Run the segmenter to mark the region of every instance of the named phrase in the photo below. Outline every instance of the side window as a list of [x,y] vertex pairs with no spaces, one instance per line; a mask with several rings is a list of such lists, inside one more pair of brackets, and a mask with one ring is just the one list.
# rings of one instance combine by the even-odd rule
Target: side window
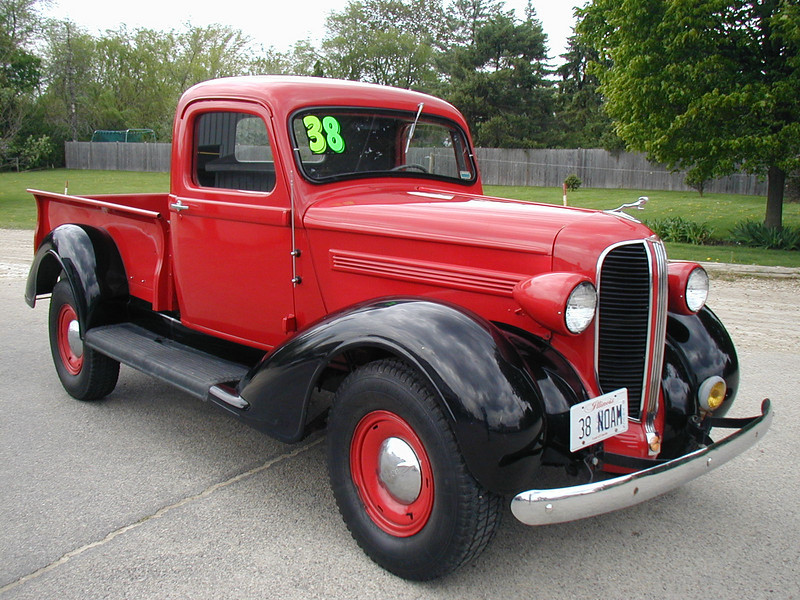
[[267,192],[272,191],[275,185],[275,170],[272,151],[265,123],[260,117],[246,113],[224,112],[211,112],[202,114],[195,120],[195,180],[198,185],[205,187]]

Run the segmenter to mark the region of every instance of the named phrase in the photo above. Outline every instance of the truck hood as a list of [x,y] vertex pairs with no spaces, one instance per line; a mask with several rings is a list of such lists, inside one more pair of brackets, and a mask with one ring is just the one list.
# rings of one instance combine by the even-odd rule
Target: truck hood
[[375,186],[365,189],[362,184],[357,191],[351,188],[310,206],[303,220],[307,228],[364,233],[416,240],[433,241],[458,245],[505,249],[552,256],[554,242],[560,231],[566,227],[587,221],[593,221],[593,228],[599,219],[618,221],[618,217],[583,209],[569,208],[489,197],[421,189],[410,190],[384,189]]

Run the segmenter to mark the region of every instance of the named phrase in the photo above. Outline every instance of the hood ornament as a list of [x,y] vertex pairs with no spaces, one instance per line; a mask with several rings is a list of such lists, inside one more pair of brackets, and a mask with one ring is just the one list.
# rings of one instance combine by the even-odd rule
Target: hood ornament
[[650,199],[646,196],[640,196],[636,202],[628,203],[622,205],[612,210],[603,211],[609,214],[613,214],[638,223],[641,221],[622,211],[631,207],[642,211],[649,200]]

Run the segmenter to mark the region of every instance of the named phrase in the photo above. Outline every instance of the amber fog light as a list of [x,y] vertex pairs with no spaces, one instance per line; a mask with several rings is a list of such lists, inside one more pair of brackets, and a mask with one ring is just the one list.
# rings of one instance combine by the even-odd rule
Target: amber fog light
[[698,398],[701,408],[706,411],[713,411],[720,407],[726,397],[727,386],[724,380],[718,376],[714,376],[705,380],[701,385],[698,392]]

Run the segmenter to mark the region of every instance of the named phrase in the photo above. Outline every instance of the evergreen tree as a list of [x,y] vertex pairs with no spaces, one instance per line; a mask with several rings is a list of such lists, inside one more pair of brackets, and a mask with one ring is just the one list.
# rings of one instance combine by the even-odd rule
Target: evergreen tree
[[556,111],[560,135],[559,145],[566,148],[603,148],[611,150],[622,149],[623,143],[614,133],[611,120],[604,111],[603,99],[599,91],[599,79],[591,72],[590,65],[600,60],[598,52],[584,42],[579,36],[574,35],[569,38],[567,51],[562,55],[564,62],[555,70],[559,78]]
[[451,46],[441,62],[447,78],[439,93],[461,110],[470,124],[476,145],[486,147],[552,147],[557,140],[554,116],[554,91],[547,62],[547,39],[533,9],[529,7],[525,20],[518,20],[512,11],[501,11],[502,2],[492,6],[473,4],[475,21],[464,23],[461,32],[472,32],[473,37],[466,44]]

